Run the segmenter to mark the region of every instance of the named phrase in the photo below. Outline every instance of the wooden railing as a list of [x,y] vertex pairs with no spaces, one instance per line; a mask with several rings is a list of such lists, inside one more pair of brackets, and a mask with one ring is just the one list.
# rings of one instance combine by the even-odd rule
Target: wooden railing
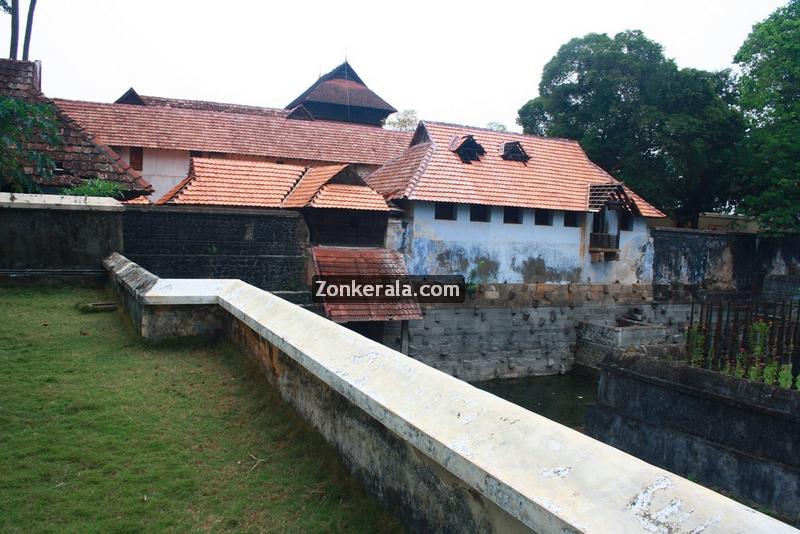
[[615,234],[599,233],[590,233],[590,249],[615,250],[619,249],[619,235]]

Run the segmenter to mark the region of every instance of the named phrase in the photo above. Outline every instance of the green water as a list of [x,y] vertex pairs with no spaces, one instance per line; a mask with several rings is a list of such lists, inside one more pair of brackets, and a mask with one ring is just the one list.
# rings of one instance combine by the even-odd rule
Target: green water
[[587,405],[595,401],[597,388],[597,379],[590,375],[579,373],[572,373],[563,375],[524,378],[500,379],[475,383],[473,385],[529,410],[577,430],[583,430]]

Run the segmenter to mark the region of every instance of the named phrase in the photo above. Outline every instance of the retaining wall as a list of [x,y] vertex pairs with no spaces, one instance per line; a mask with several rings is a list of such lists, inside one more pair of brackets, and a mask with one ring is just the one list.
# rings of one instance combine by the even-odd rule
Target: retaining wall
[[597,402],[587,413],[587,434],[643,459],[773,510],[795,524],[800,524],[800,416],[800,393],[731,377],[717,372],[649,358],[633,357],[608,360],[601,373]]
[[240,345],[243,353],[257,362],[267,378],[306,420],[310,421],[341,454],[352,471],[375,498],[387,504],[413,531],[574,533],[641,532],[722,532],[773,533],[793,531],[790,527],[687,480],[667,472],[478,389],[264,291],[237,280],[151,280],[139,267],[117,255],[107,262],[113,282],[137,311],[138,323],[144,336],[157,337],[181,331],[173,319],[162,323],[149,307],[171,307],[177,315],[195,306],[219,309],[224,324],[206,334],[228,336]]

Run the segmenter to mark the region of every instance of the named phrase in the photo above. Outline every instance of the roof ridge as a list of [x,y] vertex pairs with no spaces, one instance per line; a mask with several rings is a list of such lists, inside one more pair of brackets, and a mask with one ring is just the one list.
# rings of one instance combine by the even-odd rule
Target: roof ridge
[[421,120],[420,122],[428,124],[441,126],[461,128],[468,130],[480,131],[500,135],[508,135],[539,139],[551,141],[556,141],[580,145],[578,140],[561,137],[553,137],[535,134],[531,134],[508,131],[499,131],[484,127],[473,126],[457,123],[443,121]]
[[310,167],[306,167],[296,180],[293,185],[282,199],[281,198],[280,206],[283,207],[283,205],[286,201],[299,186],[302,181],[306,176],[309,172],[312,167],[308,166]]

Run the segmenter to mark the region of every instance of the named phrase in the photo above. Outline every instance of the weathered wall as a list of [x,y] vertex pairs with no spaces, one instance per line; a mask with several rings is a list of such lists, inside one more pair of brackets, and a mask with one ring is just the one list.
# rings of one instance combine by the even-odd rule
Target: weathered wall
[[123,243],[123,206],[115,200],[80,197],[64,197],[52,195],[35,195],[0,193],[0,269],[21,273],[25,271],[55,272],[102,270],[102,260],[113,252],[121,250]]
[[[423,305],[423,320],[409,322],[409,355],[433,367],[468,381],[562,373],[572,369],[578,350],[585,356],[594,351],[593,361],[605,356],[609,350],[578,344],[577,327],[582,320],[612,323],[637,308],[649,322],[664,325],[661,343],[674,343],[688,325],[690,309],[687,305],[653,301],[650,286],[566,284],[508,284],[485,287],[461,305]],[[400,325],[388,323],[384,332],[384,343],[397,351],[400,347]],[[583,360],[578,363],[594,364]]]
[[[263,291],[236,280],[160,280],[131,300],[141,306],[218,306],[228,321],[226,331],[260,367],[286,400],[341,452],[352,472],[375,498],[387,504],[413,531],[472,532],[604,533],[609,532],[728,532],[769,533],[790,532],[789,527],[689,481],[666,472],[451,377]],[[126,273],[143,278],[128,261],[117,255],[107,263],[126,291],[137,286]]]
[[587,434],[647,461],[776,511],[794,524],[800,524],[800,417],[800,393],[735,378],[712,371],[654,359],[634,357],[611,360],[602,370],[596,406],[590,408],[587,418]]
[[592,263],[588,248],[592,214],[587,213],[582,228],[565,227],[563,223],[564,213],[559,211],[553,212],[553,226],[534,225],[534,210],[523,209],[523,224],[504,224],[502,207],[493,207],[489,223],[470,221],[469,204],[458,205],[458,218],[454,221],[434,219],[434,202],[413,202],[408,205],[409,224],[407,230],[405,253],[410,274],[462,274],[469,280],[473,272],[478,282],[497,283],[616,283],[630,284],[650,282],[652,275],[652,252],[645,218],[636,218],[633,231],[621,231],[619,260]]
[[657,286],[669,286],[682,285],[714,291],[760,291],[765,285],[767,277],[774,277],[772,284],[793,283],[792,277],[800,274],[800,237],[759,237],[754,234],[742,234],[671,228],[655,228],[651,230],[654,248],[653,283]]
[[237,278],[262,288],[277,291],[301,291],[307,298],[304,276],[306,248],[308,244],[308,232],[301,215],[292,211],[203,208],[128,206],[124,218],[125,250],[126,255],[147,269],[166,277],[203,278]]

